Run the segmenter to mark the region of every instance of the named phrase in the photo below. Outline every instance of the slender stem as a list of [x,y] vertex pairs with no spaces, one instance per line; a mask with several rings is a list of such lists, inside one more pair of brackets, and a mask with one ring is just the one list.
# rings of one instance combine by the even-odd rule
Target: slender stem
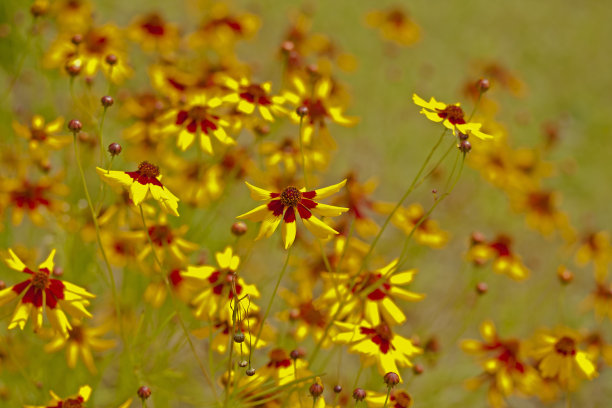
[[[353,277],[349,283],[349,287],[352,285],[366,267],[368,260],[380,238],[394,215],[412,191],[413,191],[432,156],[441,143],[446,133],[447,129],[445,128],[438,140],[429,153],[407,190],[384,221],[383,225],[377,234],[364,257],[360,267],[357,273]],[[310,364],[312,365],[318,355],[318,354],[323,343],[326,339],[330,329],[336,319],[342,312],[348,300],[348,295],[346,297],[340,300],[339,305],[336,311],[325,327],[323,334],[317,343],[310,359]]]
[[35,16],[31,27],[28,31],[26,42],[23,48],[23,52],[18,61],[17,66],[16,72],[2,98],[2,103],[8,97],[13,89],[19,78],[21,74],[26,57],[29,53],[30,44],[34,35],[33,33],[36,22],[36,18]]
[[301,155],[302,159],[302,163],[304,180],[304,184],[307,191],[308,191],[309,187],[307,176],[306,162],[305,158],[305,154],[303,146],[303,142],[302,140],[303,134],[302,129],[303,131],[303,116],[300,116],[299,129],[299,134],[298,136]]
[[383,408],[386,408],[388,403],[389,398],[391,389],[391,387],[388,387],[388,392],[387,390],[386,398],[384,403]]
[[360,364],[360,368],[359,369],[353,385],[353,389],[355,389],[356,388],[362,373],[364,368],[364,365],[362,364]]
[[116,316],[119,322],[120,330],[123,335],[123,330],[119,300],[117,294],[115,280],[113,271],[109,261],[101,239],[100,229],[89,191],[87,185],[81,162],[80,156],[78,150],[77,132],[73,132],[73,138],[74,152],[86,197],[91,214],[96,233],[97,242],[101,252],[109,275],[112,294],[115,307]]
[[[171,285],[166,274],[164,274],[164,278],[163,280],[170,295],[170,298],[176,311],[176,315],[184,335],[197,362],[201,371],[214,394],[214,399],[218,399],[217,391],[211,378],[198,355],[188,330],[176,305]],[[152,240],[148,232],[148,228],[146,222],[142,205],[141,203],[139,206],[142,223],[146,235],[155,261],[163,275],[163,265],[158,257]]]
[[287,255],[284,264],[280,273],[272,294],[269,301],[258,331],[255,342],[252,349],[256,349],[258,343],[260,339],[264,326],[266,320],[269,314],[272,304],[274,300],[281,281],[285,273],[290,258],[292,246],[287,251]]
[[104,107],[103,110],[99,125],[99,129],[98,133],[100,152],[100,163],[102,164],[105,160],[104,154],[103,131],[103,127],[107,109],[108,108]]
[[468,118],[467,122],[470,122],[476,112],[482,97],[483,92],[480,88],[479,90],[479,94],[476,102],[473,108],[469,117]]
[[236,292],[236,280],[238,279],[237,275],[234,275],[234,279],[232,280],[231,287],[234,303],[234,307],[232,313],[232,327],[231,334],[229,337],[229,357],[227,373],[228,377],[227,384],[224,391],[225,392],[224,407],[228,407],[227,406],[229,400],[231,385],[233,380],[234,380],[232,372],[233,370],[233,364],[232,360],[234,347],[233,342],[236,331],[237,316],[238,312],[239,302],[238,296]]

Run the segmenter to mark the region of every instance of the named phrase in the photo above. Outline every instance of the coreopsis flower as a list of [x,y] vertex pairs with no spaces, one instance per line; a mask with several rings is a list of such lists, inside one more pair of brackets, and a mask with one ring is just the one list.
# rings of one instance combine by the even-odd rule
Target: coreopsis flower
[[250,310],[256,312],[259,308],[251,301],[261,295],[255,286],[248,284],[240,277],[235,274],[240,262],[239,258],[228,245],[223,252],[217,252],[215,256],[218,266],[188,266],[186,271],[181,272],[182,279],[193,282],[198,289],[190,303],[193,307],[193,313],[197,318],[210,319],[216,316],[231,316],[235,295],[240,299],[247,295],[251,300],[242,299],[240,302],[250,303]]
[[135,155],[151,157],[159,152],[165,146],[162,142],[166,139],[162,131],[163,125],[160,120],[161,114],[166,106],[160,98],[151,93],[142,93],[130,97],[125,100],[122,107],[122,111],[126,113],[128,117],[136,119],[136,122],[123,130],[122,135],[126,142],[134,145],[134,149],[129,149],[125,152],[130,156]]
[[[306,377],[312,374],[307,368],[308,364],[304,359],[300,358],[296,359],[295,362],[291,359],[290,354],[285,350],[281,348],[274,348],[269,353],[269,359],[265,366],[260,369],[258,374],[264,377],[269,377],[274,378],[279,385],[283,385],[296,380],[301,377]],[[298,375],[295,375],[296,371]]]
[[[448,232],[441,229],[436,221],[426,216],[424,208],[418,203],[414,203],[406,207],[401,207],[397,209],[391,220],[394,225],[408,235],[412,233],[415,241],[419,244],[438,249],[443,247],[448,242],[449,236]],[[376,203],[374,208],[382,213],[390,213],[395,205],[384,203]]]
[[75,34],[86,30],[92,22],[92,15],[93,9],[90,1],[84,0],[59,0],[52,3],[51,8],[52,14],[57,20],[57,26],[61,31]]
[[591,293],[588,297],[587,300],[588,305],[592,307],[597,317],[601,319],[607,316],[612,321],[612,284],[607,284],[603,282],[597,282],[595,289]]
[[[282,96],[290,103],[298,107],[307,107],[307,113],[303,118],[303,123],[302,136],[304,143],[309,146],[318,129],[318,134],[324,146],[331,148],[335,148],[335,143],[331,137],[327,125],[329,121],[346,126],[354,125],[357,121],[355,118],[350,118],[343,115],[344,107],[337,102],[331,95],[333,84],[331,78],[327,77],[321,77],[310,87],[300,76],[296,75],[291,78],[291,82],[295,92],[285,91]],[[298,123],[302,119],[296,111],[293,111],[290,116],[294,123]]]
[[59,117],[49,123],[45,123],[45,119],[39,115],[34,115],[31,119],[30,126],[25,126],[14,120],[12,124],[14,130],[17,135],[27,140],[30,152],[35,159],[46,162],[48,149],[56,150],[61,148],[71,142],[70,136],[56,135],[62,128],[64,121],[63,117]]
[[112,171],[97,167],[96,169],[101,178],[111,185],[120,186],[127,188],[130,194],[130,198],[135,206],[139,206],[150,194],[160,205],[165,212],[179,217],[178,208],[178,203],[179,199],[170,192],[161,182],[161,176],[158,167],[146,161],[142,161],[138,166],[138,170],[132,172],[118,171]]
[[[198,287],[184,279],[179,268],[173,268],[166,276],[170,289],[177,297],[177,298],[186,303],[193,297],[193,293],[198,290]],[[149,303],[155,308],[160,308],[164,303],[168,294],[168,287],[162,276],[162,279],[151,282],[145,290],[143,297],[145,301]]]
[[357,324],[336,321],[334,323],[340,332],[331,339],[336,343],[349,344],[349,352],[360,354],[365,360],[366,364],[373,361],[377,362],[378,371],[382,375],[388,372],[400,373],[398,366],[404,367],[413,365],[410,358],[414,356],[422,353],[422,349],[416,346],[408,339],[393,332],[391,326],[383,320],[379,320],[377,324],[374,324],[365,319]]
[[274,233],[279,223],[283,220],[282,235],[286,250],[293,244],[296,236],[296,219],[298,215],[308,230],[319,239],[324,239],[339,233],[313,215],[324,216],[337,216],[348,210],[349,208],[337,207],[319,203],[313,200],[327,197],[339,191],[345,185],[346,179],[339,183],[328,187],[309,191],[300,190],[293,186],[287,187],[279,193],[268,191],[250,184],[246,183],[251,193],[251,197],[256,200],[269,201],[236,218],[247,219],[257,222],[263,221],[256,240],[264,236],[269,237]]
[[51,390],[50,393],[52,400],[44,406],[31,406],[27,405],[23,408],[80,408],[84,407],[84,403],[88,401],[90,397],[92,392],[92,387],[86,385],[79,388],[78,394],[64,399],[60,397]]
[[[153,245],[153,249],[158,259],[163,262],[169,253],[173,259],[179,263],[186,263],[187,257],[184,252],[191,252],[198,249],[198,245],[183,238],[183,236],[188,232],[189,226],[185,224],[175,228],[168,223],[165,215],[161,214],[158,220],[151,222],[147,221],[147,231],[138,230],[141,241],[141,250],[137,259],[141,261],[151,254],[151,245],[148,245],[149,237]],[[148,239],[145,234],[149,235]]]
[[393,325],[398,325],[407,321],[404,313],[396,303],[397,299],[415,302],[425,299],[425,295],[412,292],[405,288],[411,283],[417,271],[415,269],[397,272],[398,259],[395,259],[385,266],[377,270],[364,272],[354,280],[353,285],[349,287],[348,283],[354,279],[348,274],[322,274],[328,287],[321,299],[334,301],[329,313],[334,314],[339,306],[337,300],[338,296],[342,299],[349,297],[343,309],[344,313],[337,317],[341,318],[347,313],[353,316],[363,314],[376,327],[380,322],[380,315],[387,322]]
[[448,129],[452,131],[455,136],[459,133],[476,136],[482,139],[491,139],[494,137],[480,131],[482,124],[474,122],[466,122],[465,113],[459,103],[451,105],[447,105],[431,97],[429,102],[425,101],[417,95],[413,93],[413,100],[416,105],[422,107],[420,113],[424,114],[431,121],[439,123],[440,122]]
[[380,228],[367,212],[381,212],[377,202],[373,201],[370,196],[377,187],[377,183],[373,178],[362,183],[357,180],[357,176],[351,173],[347,177],[347,187],[344,195],[335,200],[333,204],[345,204],[349,209],[349,214],[354,215],[354,227],[357,233],[363,237],[374,236]]
[[72,327],[67,318],[65,312],[76,318],[87,317],[92,317],[86,308],[95,296],[84,289],[69,282],[51,278],[51,274],[54,268],[54,258],[56,251],[52,250],[50,254],[44,262],[39,265],[37,269],[31,269],[24,264],[10,248],[9,257],[4,259],[9,268],[30,275],[28,279],[5,289],[0,290],[0,306],[19,298],[18,304],[8,326],[9,330],[18,327],[23,330],[30,316],[32,316],[35,330],[41,329],[44,312],[52,327],[64,336],[68,336],[69,332]]
[[606,231],[600,231],[586,235],[582,240],[580,245],[575,254],[575,260],[578,265],[583,266],[592,261],[595,268],[595,275],[597,280],[604,280],[608,274],[608,267],[612,260],[612,247],[610,240],[609,233]]
[[481,265],[493,259],[493,270],[497,273],[504,274],[515,280],[520,281],[529,277],[530,271],[522,262],[520,256],[514,253],[511,248],[512,242],[511,238],[504,235],[500,235],[494,240],[487,242],[478,234],[474,234],[472,238],[471,246],[467,254],[467,259]]
[[[73,43],[74,33],[60,33],[57,39],[52,43],[43,59],[43,65],[47,68],[65,67],[67,65],[74,65],[80,67],[80,73],[87,77],[93,77],[100,69],[113,83],[120,83],[132,74],[132,68],[128,65],[121,34],[117,27],[113,25],[105,25],[98,27],[89,27],[82,35],[82,41],[78,44]],[[109,55],[113,55],[117,58],[112,66],[106,60]]]
[[588,354],[578,348],[581,340],[580,335],[576,332],[567,328],[561,327],[553,331],[543,330],[536,334],[533,339],[530,351],[531,356],[538,360],[537,366],[543,378],[555,378],[563,387],[571,387],[581,378],[586,378],[590,380],[598,376],[597,368]]
[[97,372],[92,351],[100,352],[111,349],[116,346],[116,340],[99,338],[110,330],[112,324],[106,324],[96,327],[89,327],[76,320],[72,321],[72,327],[68,332],[68,337],[58,335],[44,347],[45,352],[50,353],[56,352],[66,347],[66,356],[68,367],[75,368],[80,354],[85,365],[88,369],[90,373],[94,374]]
[[234,145],[235,141],[228,136],[225,129],[230,124],[213,111],[224,102],[219,98],[215,97],[209,97],[203,93],[199,93],[188,96],[185,105],[178,108],[169,110],[164,116],[165,119],[172,120],[173,124],[168,125],[163,131],[168,134],[178,133],[177,142],[177,146],[184,151],[193,144],[197,136],[201,148],[204,152],[213,155],[213,146],[211,140],[212,135],[220,142],[225,145]]
[[[393,388],[389,394],[387,407],[392,408],[409,408],[413,406],[414,400],[410,393],[405,390],[397,388]],[[367,406],[374,408],[381,408],[385,406],[385,402],[387,399],[387,394],[373,391],[367,391],[366,396]]]
[[222,79],[222,84],[230,90],[228,94],[222,98],[224,101],[235,104],[238,111],[248,115],[252,114],[256,109],[265,121],[273,122],[275,117],[288,113],[283,106],[285,99],[280,96],[272,95],[271,90],[272,86],[270,82],[266,82],[259,84],[249,81],[246,77],[242,77],[235,79],[227,76]]
[[26,177],[4,179],[0,179],[0,191],[4,196],[0,200],[4,202],[4,207],[12,209],[12,221],[13,225],[20,225],[26,214],[35,225],[42,226],[47,222],[45,218],[47,214],[60,214],[64,211],[62,202],[57,198],[67,195],[69,191],[67,186],[61,183],[63,175],[58,173],[57,175],[51,177],[43,176],[39,180],[33,181]]
[[159,13],[154,12],[138,17],[132,22],[127,31],[129,38],[140,45],[144,51],[149,52],[156,51],[162,54],[166,54],[171,52],[176,49],[180,39],[178,29],[176,25],[168,23]]
[[395,7],[384,11],[373,11],[368,13],[366,17],[366,21],[369,26],[379,29],[381,37],[387,40],[392,41],[400,45],[407,46],[411,45],[418,41],[420,34],[420,28],[406,12],[399,8]]
[[[287,304],[289,309],[281,314],[280,318],[291,322],[293,326],[291,332],[293,337],[298,344],[304,340],[309,334],[318,342],[321,338],[328,321],[327,309],[313,298],[312,289],[299,285],[295,293],[287,291],[282,291],[280,295]],[[327,340],[323,344],[323,348],[328,344]]]
[[[245,340],[241,343],[232,342],[234,345],[234,350],[239,353],[248,353],[251,347],[259,349],[267,345],[274,338],[273,331],[266,325],[256,346],[255,342],[261,319],[258,314],[249,312],[242,315],[240,320],[236,322],[235,333],[242,332],[245,336]],[[204,339],[208,339],[212,338],[211,348],[219,354],[225,354],[228,348],[228,344],[232,331],[233,325],[232,316],[228,315],[221,318],[215,318],[211,320],[207,326],[191,331],[197,338]],[[249,302],[245,300],[245,309]],[[242,301],[239,307],[243,310]]]
[[[302,155],[299,146],[295,140],[291,138],[286,138],[280,141],[264,141],[260,147],[260,152],[265,158],[265,164],[269,167],[282,167],[282,171],[292,175],[296,173],[302,164]],[[311,170],[315,169],[320,170],[324,169],[327,165],[329,161],[329,152],[324,149],[318,149],[314,146],[303,146],[303,150],[306,170]]]
[[231,54],[237,41],[252,38],[258,30],[261,24],[260,20],[256,15],[248,13],[235,13],[225,4],[220,2],[212,5],[206,10],[208,14],[200,24],[196,31],[188,39],[190,46],[194,48],[210,47],[222,55]]
[[467,386],[471,388],[477,386],[485,382],[489,382],[488,397],[489,404],[494,407],[505,407],[504,399],[516,391],[528,393],[538,376],[525,360],[524,347],[519,339],[504,339],[500,338],[492,321],[486,320],[480,326],[480,334],[484,341],[474,340],[465,340],[461,341],[461,347],[464,352],[475,355],[479,360],[485,374],[467,381]]

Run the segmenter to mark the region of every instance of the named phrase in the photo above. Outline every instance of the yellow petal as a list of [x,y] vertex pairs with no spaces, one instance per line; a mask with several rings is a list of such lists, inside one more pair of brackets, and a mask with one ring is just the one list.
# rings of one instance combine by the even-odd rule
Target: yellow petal
[[271,192],[261,188],[254,186],[247,182],[245,182],[250,191],[251,198],[255,200],[268,200],[272,199],[271,195],[272,193]]
[[322,221],[312,215],[310,218],[306,219],[302,218],[303,223],[310,232],[318,238],[325,239],[333,235],[337,234],[339,233]]
[[136,206],[140,205],[145,199],[149,190],[149,184],[144,185],[138,182],[133,182],[129,189],[131,199]]
[[311,209],[312,212],[319,216],[330,216],[328,217],[338,216],[347,211],[348,211],[348,208],[334,206],[317,203],[317,206]]
[[53,259],[56,252],[56,251],[57,250],[53,249],[46,260],[42,263],[39,265],[39,269],[47,269],[51,272],[53,271],[54,265]]
[[345,185],[347,180],[345,179],[342,181],[334,185],[327,187],[315,190],[315,194],[316,193],[314,198],[318,199],[327,197],[337,192]]
[[283,222],[282,231],[282,237],[285,245],[285,249],[288,249],[293,243],[295,239],[296,235],[296,220],[292,221],[294,222]]
[[12,249],[8,249],[9,254],[11,258],[5,258],[5,262],[9,268],[21,272],[26,268],[26,266],[17,256]]
[[246,213],[240,215],[235,218],[242,219],[247,219],[256,222],[262,221],[272,213],[268,208],[267,204],[263,204]]

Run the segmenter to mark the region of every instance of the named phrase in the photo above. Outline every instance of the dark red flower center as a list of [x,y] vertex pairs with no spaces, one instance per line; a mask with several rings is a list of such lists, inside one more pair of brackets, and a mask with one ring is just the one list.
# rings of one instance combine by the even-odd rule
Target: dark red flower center
[[397,391],[393,390],[390,396],[390,402],[394,403],[393,408],[406,408],[410,407],[413,401],[412,397],[406,392],[402,390]]
[[81,326],[74,325],[68,332],[69,336],[69,338],[75,342],[80,344],[83,343],[84,338],[84,334],[83,330]]
[[307,99],[303,101],[303,106],[306,106],[308,109],[308,116],[310,119],[310,123],[312,124],[316,122],[323,122],[326,117],[329,116],[327,110],[320,99],[315,100]]
[[544,215],[553,213],[553,205],[552,194],[548,192],[533,192],[528,195],[528,204],[534,211]]
[[504,235],[500,235],[496,240],[496,241],[490,244],[490,247],[497,252],[497,257],[504,257],[511,256],[511,252],[510,248],[511,244],[511,239]]
[[165,32],[165,23],[161,16],[156,13],[153,13],[148,16],[140,26],[151,35],[154,36],[163,36]]
[[450,123],[454,125],[461,124],[465,124],[464,116],[464,112],[460,106],[454,105],[449,105],[443,110],[436,109],[438,116],[444,119],[447,119]]
[[575,340],[569,337],[565,336],[559,340],[555,343],[554,347],[556,352],[564,356],[574,356],[576,353],[576,345]]
[[300,191],[295,187],[290,186],[286,188],[281,192],[280,196],[280,200],[283,206],[290,207],[295,207],[301,201],[302,195]]
[[109,41],[109,38],[91,29],[85,36],[83,41],[85,45],[86,50],[91,54],[95,54],[105,56]]
[[40,205],[49,206],[50,202],[44,195],[48,187],[30,184],[28,181],[24,181],[21,190],[16,190],[11,193],[11,198],[18,207],[22,208],[26,207],[31,210],[33,210]]
[[147,161],[142,161],[138,166],[138,172],[142,175],[150,178],[154,178],[158,177],[160,173],[159,170],[158,166],[156,166],[152,164]]
[[388,291],[391,287],[390,283],[385,282],[375,289],[371,289],[377,281],[382,278],[382,274],[378,273],[367,272],[359,277],[356,284],[353,286],[352,291],[354,293],[363,291],[367,289],[370,290],[367,296],[369,299],[375,301],[380,300],[388,296]]
[[166,225],[156,225],[149,227],[148,232],[151,239],[153,243],[161,247],[165,244],[171,244],[173,241],[173,235],[172,231],[170,227]]
[[176,122],[177,125],[182,125],[186,122],[186,130],[192,133],[196,133],[199,124],[201,131],[208,135],[210,131],[214,131],[218,128],[215,122],[219,120],[219,117],[209,113],[208,109],[204,106],[197,105],[188,110],[182,110],[178,112]]
[[270,360],[267,366],[272,368],[272,366],[276,368],[283,367],[288,367],[291,365],[291,361],[288,355],[285,350],[278,348],[271,351],[269,355],[270,356]]
[[325,315],[315,308],[311,300],[300,304],[299,309],[299,317],[306,322],[309,326],[315,326],[324,327],[326,323]]
[[46,289],[49,285],[50,282],[49,277],[49,273],[44,271],[47,271],[45,270],[40,270],[38,271],[33,273],[32,282],[32,286],[40,290]]
[[76,398],[70,398],[58,403],[57,408],[82,408],[83,406],[83,398],[80,396]]
[[239,94],[240,98],[252,103],[256,103],[262,105],[271,105],[272,102],[264,89],[260,85],[256,84],[251,84],[243,88]]
[[393,339],[393,333],[390,328],[387,324],[383,322],[374,328],[360,327],[360,333],[370,336],[372,342],[378,345],[381,352],[385,355],[389,350],[389,348],[395,350],[395,348],[390,341]]
[[31,137],[33,140],[42,141],[46,140],[47,136],[47,133],[42,129],[31,129],[30,131]]

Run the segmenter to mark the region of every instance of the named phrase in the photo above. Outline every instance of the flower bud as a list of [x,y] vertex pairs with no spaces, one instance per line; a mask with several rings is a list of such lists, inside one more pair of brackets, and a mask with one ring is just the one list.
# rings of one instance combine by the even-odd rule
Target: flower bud
[[0,290],[5,289],[6,287],[6,283],[4,281],[0,280]]
[[488,91],[490,87],[490,83],[488,79],[484,78],[482,78],[478,80],[476,84],[478,89],[480,93],[483,93]]
[[413,367],[413,372],[415,375],[419,375],[423,373],[424,371],[424,367],[420,364],[415,364]]
[[109,54],[105,57],[105,61],[108,65],[113,66],[118,62],[118,59],[116,55],[114,54]]
[[113,156],[119,155],[120,154],[122,150],[122,146],[118,143],[114,142],[108,146],[108,152]]
[[283,52],[287,52],[287,53],[292,51],[295,49],[295,45],[293,42],[289,41],[284,41],[281,45],[281,49]]
[[151,395],[152,391],[151,390],[148,386],[141,386],[137,391],[137,395],[143,400],[144,400],[148,399]]
[[309,391],[312,397],[316,399],[317,398],[323,394],[324,388],[319,377],[316,377],[315,383],[314,383],[310,386]]
[[572,282],[574,278],[574,274],[568,269],[564,266],[560,266],[557,271],[557,275],[559,280],[562,284],[566,285]]
[[364,400],[366,396],[366,392],[364,389],[360,388],[355,388],[352,394],[352,395],[355,400],[355,401],[359,402]]
[[71,132],[76,133],[82,130],[82,125],[80,121],[75,119],[71,119],[68,124],[68,128]]
[[68,75],[72,77],[74,77],[80,74],[82,67],[82,63],[80,59],[74,59],[72,60],[71,60],[66,63],[64,68]]
[[49,2],[46,0],[36,0],[32,5],[30,8],[30,12],[32,16],[36,18],[44,15],[47,14],[49,7]]
[[241,221],[237,221],[232,224],[231,229],[231,233],[236,236],[240,236],[244,235],[247,231],[248,229],[246,223],[245,223]]
[[471,151],[471,143],[467,140],[462,140],[459,145],[459,149],[462,153],[466,154]]
[[384,375],[383,380],[385,384],[387,384],[388,387],[392,388],[400,382],[400,379],[398,374],[394,372],[389,372]]
[[234,342],[239,343],[243,343],[245,340],[245,336],[243,332],[238,332],[234,334],[233,338]]
[[104,108],[107,108],[113,105],[114,103],[114,99],[110,96],[106,95],[108,96],[103,96],[101,99],[101,103]]
[[476,286],[476,290],[477,294],[482,295],[484,295],[488,290],[488,286],[486,282],[479,282]]
[[75,34],[71,39],[71,41],[74,45],[78,45],[82,43],[83,39],[83,36],[80,34]]
[[243,368],[247,366],[248,364],[249,363],[245,360],[241,360],[238,364],[239,366]]
[[296,110],[297,115],[302,118],[308,115],[309,111],[308,107],[303,105],[303,106],[298,107]]
[[339,393],[342,391],[342,387],[339,385],[335,385],[333,389],[334,393],[338,394]]
[[248,376],[252,376],[254,375],[256,371],[255,368],[250,368],[246,370],[246,375]]

